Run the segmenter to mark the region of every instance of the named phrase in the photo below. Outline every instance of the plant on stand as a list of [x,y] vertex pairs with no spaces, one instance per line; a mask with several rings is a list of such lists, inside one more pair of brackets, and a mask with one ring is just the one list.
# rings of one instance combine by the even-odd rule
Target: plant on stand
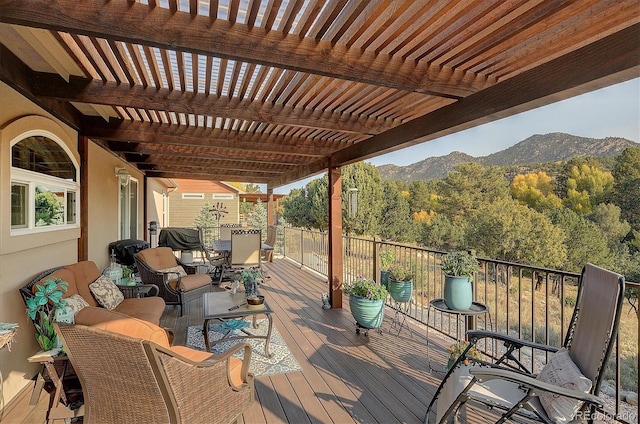
[[352,282],[343,284],[343,292],[349,296],[350,310],[357,324],[356,333],[360,333],[360,328],[371,329],[380,327],[384,316],[384,301],[387,296],[387,290],[381,285],[372,280],[364,278],[363,276],[359,276]]
[[36,329],[36,338],[42,349],[47,351],[59,346],[57,337],[53,325],[53,320],[56,310],[65,308],[66,302],[61,296],[67,291],[68,283],[58,278],[53,279],[48,279],[42,284],[36,285],[36,291],[32,297],[26,301],[27,307],[26,312],[28,316],[33,322]]
[[444,294],[444,301],[448,308],[455,310],[466,310],[470,308],[473,302],[473,298],[472,283],[475,273],[479,271],[479,267],[477,259],[471,253],[463,251],[447,253],[441,261],[441,269],[445,275]]
[[413,280],[415,277],[415,272],[411,266],[406,266],[400,263],[391,264],[389,271],[390,272],[388,289],[391,296],[396,302],[408,302],[411,298],[413,290]]

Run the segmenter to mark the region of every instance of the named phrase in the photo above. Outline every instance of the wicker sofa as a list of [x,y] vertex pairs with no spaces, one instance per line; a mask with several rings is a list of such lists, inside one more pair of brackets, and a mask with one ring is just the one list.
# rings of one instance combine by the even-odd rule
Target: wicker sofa
[[[234,422],[254,401],[253,375],[248,372],[251,353],[251,346],[244,344],[236,345],[220,356],[182,346],[171,346],[163,329],[150,323],[104,309],[98,312],[99,322],[92,326],[56,324],[56,330],[61,337],[69,358],[82,383],[85,403],[85,422],[105,422],[220,423]],[[231,356],[238,351],[245,351],[242,359]]]
[[[75,323],[89,325],[95,324],[96,309],[102,309],[91,292],[89,285],[100,277],[101,273],[93,261],[82,261],[77,263],[48,270],[35,277],[26,285],[19,290],[24,301],[33,296],[35,286],[49,279],[57,277],[64,281],[68,282],[68,288],[62,298],[67,298],[78,293],[90,306],[79,311],[75,316]],[[114,311],[158,325],[165,308],[165,302],[161,297],[151,296],[139,298],[125,298],[120,304],[115,307]]]

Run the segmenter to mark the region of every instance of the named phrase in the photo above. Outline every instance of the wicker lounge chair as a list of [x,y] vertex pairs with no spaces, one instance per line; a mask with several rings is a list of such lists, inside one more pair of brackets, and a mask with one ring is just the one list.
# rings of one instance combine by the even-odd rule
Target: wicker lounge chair
[[[212,280],[208,274],[196,274],[197,267],[189,266],[178,261],[170,247],[147,248],[134,255],[140,277],[144,284],[153,284],[159,287],[159,296],[163,298],[167,305],[180,305],[180,317],[184,313],[183,308],[186,303],[192,300],[201,298],[204,293],[210,291]],[[186,273],[186,277],[182,275],[176,269],[179,264]]]
[[[459,414],[463,405],[468,402],[486,407],[501,414],[495,422],[512,421],[516,419],[549,423],[577,420],[591,421],[595,418],[594,407],[603,408],[603,402],[598,395],[605,367],[613,346],[618,328],[624,293],[624,277],[588,263],[582,270],[575,307],[562,348],[544,345],[492,332],[480,330],[468,331],[467,336],[471,342],[446,375],[429,405],[425,419],[427,424],[437,402],[436,422],[442,423]],[[493,363],[472,360],[465,355],[481,339],[496,340],[505,346],[505,353]],[[518,351],[522,348],[550,352],[549,362],[536,377],[518,358]],[[475,362],[480,366],[461,365],[468,360]]]
[[[177,423],[227,423],[236,421],[246,408],[250,406],[254,399],[253,375],[248,372],[251,351],[249,345],[237,345],[231,348],[223,355],[216,355],[183,347],[169,347],[141,338],[132,337],[99,328],[76,325],[56,324],[56,330],[63,340],[63,344],[82,384],[84,399],[84,423],[121,423],[130,422]],[[232,357],[233,353],[244,350],[244,360]],[[158,340],[158,332],[154,330],[154,339]],[[130,331],[130,324],[121,327]]]

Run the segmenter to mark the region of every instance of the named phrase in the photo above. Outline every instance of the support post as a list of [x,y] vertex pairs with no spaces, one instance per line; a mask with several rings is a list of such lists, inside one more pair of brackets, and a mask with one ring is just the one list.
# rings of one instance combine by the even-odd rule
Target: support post
[[329,266],[328,271],[330,300],[332,308],[342,308],[343,259],[342,226],[342,204],[341,196],[342,192],[341,181],[341,168],[330,165],[328,174],[329,182],[328,192],[329,198]]
[[274,212],[275,206],[273,188],[267,187],[267,225],[274,225]]

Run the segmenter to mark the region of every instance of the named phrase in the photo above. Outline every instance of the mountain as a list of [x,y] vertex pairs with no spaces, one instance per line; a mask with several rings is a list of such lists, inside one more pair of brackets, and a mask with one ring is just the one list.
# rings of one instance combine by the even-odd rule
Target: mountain
[[475,162],[486,166],[495,165],[500,166],[532,164],[567,160],[577,157],[603,157],[616,156],[628,147],[640,147],[638,143],[620,137],[609,137],[602,139],[587,138],[563,133],[552,133],[543,135],[536,134],[506,149],[487,156],[475,157],[457,151],[444,156],[428,158],[416,163],[405,166],[399,166],[390,164],[377,166],[383,179],[410,181],[443,178],[460,163]]

